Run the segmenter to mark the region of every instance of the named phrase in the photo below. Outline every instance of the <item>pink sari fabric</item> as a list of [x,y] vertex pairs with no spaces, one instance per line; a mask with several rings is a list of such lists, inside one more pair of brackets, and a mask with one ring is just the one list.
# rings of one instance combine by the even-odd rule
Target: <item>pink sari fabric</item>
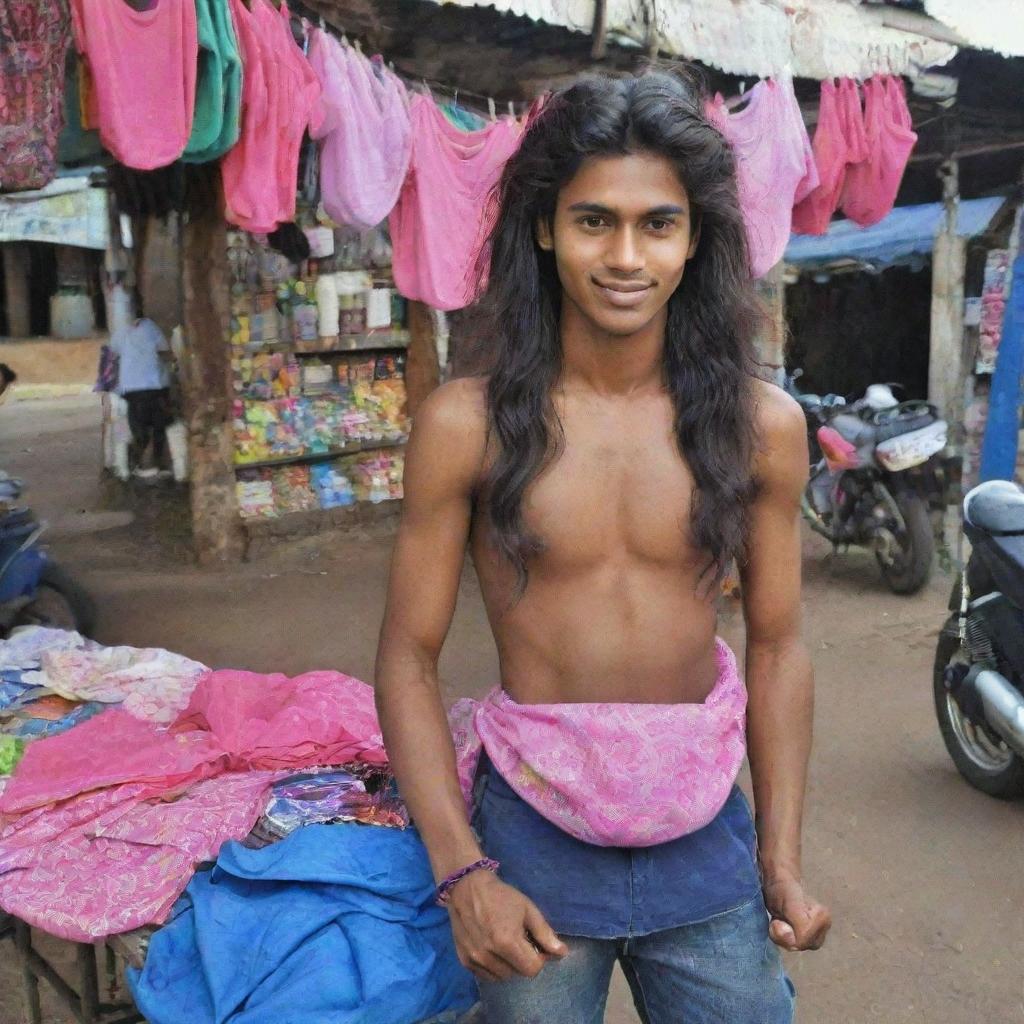
[[502,689],[495,689],[482,701],[457,701],[450,714],[461,786],[469,806],[480,753],[484,749],[496,769],[521,798],[559,828],[578,839],[598,846],[643,847],[666,842],[703,828],[719,813],[731,790],[745,755],[746,691],[730,648],[717,640],[719,679],[703,704],[631,704],[579,703],[524,705],[515,703]]
[[296,678],[221,670],[207,675],[197,685],[188,707],[166,731],[117,709],[105,712],[60,735],[32,743],[0,799],[0,907],[59,937],[81,942],[162,921],[187,884],[197,863],[214,857],[225,840],[245,838],[262,811],[268,787],[281,773],[318,765],[352,762],[386,764],[370,687],[347,675],[317,671]]

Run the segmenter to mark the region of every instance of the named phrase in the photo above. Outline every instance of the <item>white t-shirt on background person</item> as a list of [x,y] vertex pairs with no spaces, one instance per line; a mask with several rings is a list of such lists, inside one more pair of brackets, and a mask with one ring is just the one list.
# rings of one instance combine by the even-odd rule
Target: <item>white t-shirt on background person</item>
[[168,341],[158,326],[150,318],[141,318],[115,331],[110,340],[110,348],[119,358],[117,393],[122,396],[131,392],[169,388],[170,384],[170,368],[160,354],[170,352]]

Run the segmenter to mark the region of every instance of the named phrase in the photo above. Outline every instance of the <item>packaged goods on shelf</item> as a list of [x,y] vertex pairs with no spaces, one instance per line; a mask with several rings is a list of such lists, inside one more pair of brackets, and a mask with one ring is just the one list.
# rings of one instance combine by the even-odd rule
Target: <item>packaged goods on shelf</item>
[[296,512],[310,511],[319,507],[319,502],[311,484],[310,466],[304,465],[290,465],[276,468],[271,471],[275,509],[281,515]]
[[273,486],[268,472],[256,469],[239,474],[236,484],[237,498],[241,515],[245,518],[273,518],[277,513],[274,502]]
[[348,477],[332,463],[321,463],[311,466],[310,471],[311,480],[321,508],[326,509],[355,505],[356,499],[352,484]]
[[404,467],[404,455],[400,451],[380,450],[362,453],[339,460],[349,478],[352,482],[357,500],[377,503],[389,500],[397,500],[403,498],[402,479]]

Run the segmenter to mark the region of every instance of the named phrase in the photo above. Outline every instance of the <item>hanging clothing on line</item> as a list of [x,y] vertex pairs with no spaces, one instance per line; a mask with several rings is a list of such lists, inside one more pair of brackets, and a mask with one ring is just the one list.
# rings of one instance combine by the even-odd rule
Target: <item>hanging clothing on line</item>
[[99,132],[104,145],[119,161],[129,167],[146,170],[165,166],[180,158],[192,132],[198,57],[198,42],[195,0],[162,0],[145,10],[137,10],[122,1],[97,3],[90,0],[70,0],[77,48],[87,62],[94,88]]
[[866,158],[848,170],[842,197],[842,211],[852,220],[864,227],[877,223],[892,211],[907,164],[917,139],[907,102],[902,79],[896,76],[875,76],[864,84],[865,105],[864,118],[866,141]]
[[859,91],[853,79],[841,79],[837,87],[831,79],[822,82],[818,122],[812,146],[821,183],[793,211],[793,232],[820,236],[827,231],[828,225],[839,204],[849,168],[867,159],[868,149]]
[[291,34],[290,15],[285,2],[277,12],[267,0],[252,0],[251,11],[242,0],[229,0],[244,68],[241,129],[238,142],[221,160],[227,220],[252,233],[270,233],[281,223],[295,220],[299,147],[321,91],[316,77]]
[[303,826],[281,842],[255,851],[234,843],[225,846],[213,870],[196,875],[167,925],[152,937],[143,970],[130,970],[128,980],[140,1011],[154,1024],[259,1024],[272,1021],[304,1024],[411,1024],[450,1011],[467,1010],[477,999],[474,977],[458,963],[446,910],[433,904],[434,884],[424,846],[413,828],[403,831],[350,824]]
[[313,672],[294,678],[226,670],[209,673],[198,682],[187,707],[166,730],[117,708],[103,712],[62,735],[32,743],[0,798],[0,907],[53,934],[81,942],[163,921],[199,863],[214,858],[224,841],[245,838],[263,811],[270,785],[285,773],[322,764],[386,764],[370,686],[335,672]]
[[318,110],[314,113],[311,136],[320,141],[320,191],[325,210],[334,221],[366,230],[378,226],[394,208],[408,170],[412,147],[408,98],[403,83],[380,61],[371,62],[355,49],[345,46],[325,31],[315,29],[310,32],[309,61],[322,89]]
[[430,97],[417,94],[412,101],[413,144],[410,171],[390,219],[396,287],[403,295],[446,311],[463,308],[475,300],[475,268],[492,219],[491,195],[506,163],[519,144],[522,129],[513,118],[501,118],[478,131],[466,133],[454,127]]
[[55,176],[57,167],[57,143],[63,124],[63,105],[66,55],[69,36],[69,23],[65,5],[57,0],[4,0],[0,5],[0,192],[43,188]]
[[185,161],[197,163],[218,159],[236,143],[239,134],[242,70],[241,58],[227,0],[195,0],[197,18],[199,57],[192,133],[182,157]]
[[811,145],[793,89],[791,76],[785,75],[776,79],[759,82],[744,98],[746,102],[741,109],[731,112],[720,93],[708,105],[708,116],[719,128],[733,149],[736,161],[738,194],[747,230],[751,275],[758,279],[781,260],[791,232],[793,206],[803,200],[820,183]]

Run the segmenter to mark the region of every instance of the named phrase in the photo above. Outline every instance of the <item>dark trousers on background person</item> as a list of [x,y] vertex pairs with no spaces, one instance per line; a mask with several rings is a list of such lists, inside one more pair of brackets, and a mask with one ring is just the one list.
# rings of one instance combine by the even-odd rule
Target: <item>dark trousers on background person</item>
[[147,449],[152,445],[153,463],[156,468],[160,468],[164,461],[166,450],[166,429],[171,421],[170,389],[164,388],[128,392],[123,395],[128,407],[128,422],[132,440],[132,457],[130,461],[134,468],[140,466]]

